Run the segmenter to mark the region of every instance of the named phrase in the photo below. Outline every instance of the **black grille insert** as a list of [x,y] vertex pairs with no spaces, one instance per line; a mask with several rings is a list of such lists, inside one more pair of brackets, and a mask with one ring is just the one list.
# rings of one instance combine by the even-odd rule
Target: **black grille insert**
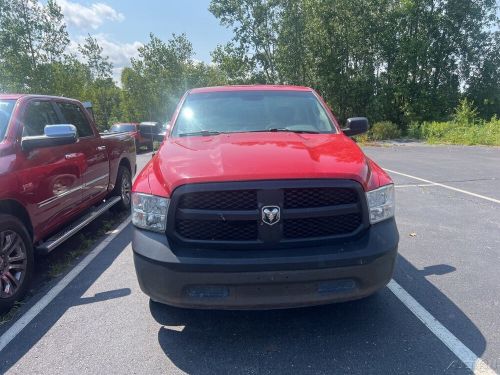
[[178,220],[176,227],[177,230],[180,235],[186,238],[194,240],[219,241],[248,241],[257,240],[258,234],[258,229],[256,221],[213,221],[191,220]]
[[232,190],[230,191],[219,191],[197,192],[186,193],[181,198],[178,205],[179,208],[199,209],[210,210],[248,210],[257,209],[257,194],[256,190]]
[[284,209],[301,208],[310,208],[328,206],[333,206],[345,204],[357,203],[358,199],[357,193],[355,190],[346,188],[328,188],[323,187],[319,188],[303,188],[285,189],[284,194]]
[[283,233],[285,238],[294,239],[321,237],[335,236],[348,234],[358,229],[362,222],[361,214],[357,213],[351,214],[313,218],[289,219],[284,219],[284,229]]

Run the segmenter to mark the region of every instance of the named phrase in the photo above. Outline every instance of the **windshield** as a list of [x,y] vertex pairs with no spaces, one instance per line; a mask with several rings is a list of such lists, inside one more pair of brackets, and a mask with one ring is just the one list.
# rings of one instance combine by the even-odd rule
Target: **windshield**
[[134,124],[116,124],[112,126],[110,130],[112,132],[129,132],[137,130]]
[[154,123],[141,123],[139,127],[140,131],[141,134],[146,135],[156,134],[160,133],[160,128],[161,128],[160,124]]
[[329,133],[336,132],[335,128],[328,117],[324,108],[312,92],[284,91],[229,91],[225,92],[198,93],[189,95],[184,103],[174,126],[173,136],[194,135],[207,135],[220,133],[270,131],[291,131],[317,133]]
[[0,142],[4,139],[13,109],[15,102],[15,100],[4,100],[0,99]]

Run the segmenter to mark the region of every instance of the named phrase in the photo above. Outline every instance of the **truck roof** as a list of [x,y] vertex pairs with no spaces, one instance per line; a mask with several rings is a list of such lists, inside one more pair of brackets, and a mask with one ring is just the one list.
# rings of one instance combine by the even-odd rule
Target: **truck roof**
[[29,94],[8,93],[4,93],[6,94],[0,94],[0,99],[5,99],[16,100],[22,98],[28,98],[32,97],[41,98],[53,98],[69,100],[76,100],[64,97],[47,95]]
[[[233,91],[312,91],[312,89],[307,87],[302,86],[286,85],[229,85],[225,86],[219,86],[205,87],[192,89],[188,92],[193,93],[205,93],[210,92]],[[22,97],[35,97],[56,98],[60,98],[69,99],[64,97],[45,95],[27,94],[7,93],[5,94],[0,94],[0,99],[11,99],[16,100]]]
[[193,93],[206,93],[211,92],[234,91],[312,91],[312,89],[307,87],[302,86],[284,85],[230,85],[226,86],[218,86],[198,88],[193,89],[188,92]]

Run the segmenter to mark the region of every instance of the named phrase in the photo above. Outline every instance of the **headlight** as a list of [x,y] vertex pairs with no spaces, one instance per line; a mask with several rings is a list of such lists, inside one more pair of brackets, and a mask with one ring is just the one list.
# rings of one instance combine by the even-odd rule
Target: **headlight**
[[390,184],[377,189],[366,193],[367,200],[369,212],[370,223],[374,224],[394,216],[395,208],[395,202],[394,185]]
[[153,231],[162,232],[166,231],[167,215],[170,199],[146,194],[136,193],[132,193],[132,223],[137,227]]

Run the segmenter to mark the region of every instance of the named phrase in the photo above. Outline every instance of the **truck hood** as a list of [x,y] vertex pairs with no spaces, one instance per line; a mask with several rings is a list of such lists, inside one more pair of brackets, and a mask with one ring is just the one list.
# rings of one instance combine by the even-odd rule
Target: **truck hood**
[[343,134],[302,134],[278,132],[280,133],[238,133],[204,137],[167,138],[149,165],[148,179],[152,195],[169,196],[176,187],[189,183],[286,179],[317,179],[332,178],[356,180],[368,191],[372,184],[370,162],[356,144]]

